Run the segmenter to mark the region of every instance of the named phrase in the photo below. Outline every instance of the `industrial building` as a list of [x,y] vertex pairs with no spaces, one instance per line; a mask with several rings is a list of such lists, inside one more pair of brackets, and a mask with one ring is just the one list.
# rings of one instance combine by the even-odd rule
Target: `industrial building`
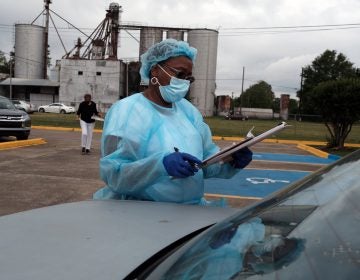
[[97,102],[100,111],[105,112],[115,102],[124,96],[124,85],[125,64],[118,60],[86,60],[62,59],[60,63],[59,84],[60,82],[59,100],[63,103],[76,106],[83,101],[83,96],[85,93],[89,93],[93,96],[93,100]]
[[59,60],[51,71],[49,80],[47,76],[47,46],[50,11],[49,7],[51,0],[45,0],[44,13],[46,17],[45,27],[32,24],[15,24],[15,65],[14,78],[8,78],[0,84],[0,94],[9,95],[13,98],[28,100],[38,105],[46,104],[57,101],[70,105],[77,106],[82,100],[85,93],[92,94],[93,100],[99,104],[101,111],[105,111],[116,101],[141,90],[141,86],[147,86],[140,82],[138,71],[140,67],[139,61],[121,61],[117,52],[118,47],[120,30],[140,30],[139,51],[139,57],[152,45],[166,38],[172,38],[186,41],[192,46],[198,49],[198,54],[193,70],[196,82],[191,85],[188,98],[199,110],[205,116],[212,116],[215,111],[216,66],[217,60],[218,30],[133,25],[122,23],[120,17],[123,9],[116,3],[111,3],[106,12],[105,18],[84,42],[79,39],[74,47]]

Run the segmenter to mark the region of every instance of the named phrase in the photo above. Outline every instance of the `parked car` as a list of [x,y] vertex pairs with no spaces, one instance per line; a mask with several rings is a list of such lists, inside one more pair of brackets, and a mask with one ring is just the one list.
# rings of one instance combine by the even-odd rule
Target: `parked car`
[[0,136],[15,136],[19,140],[24,140],[28,139],[31,129],[31,120],[28,114],[25,112],[17,109],[14,105],[8,98],[0,96]]
[[75,113],[75,109],[74,107],[65,105],[61,103],[52,103],[52,104],[40,106],[38,107],[38,111],[44,113],[44,112],[53,113],[59,113],[63,114],[68,113]]
[[231,114],[230,113],[225,116],[225,119],[228,120],[241,120],[243,121],[248,120],[248,116],[241,114],[243,113],[236,112]]
[[254,204],[242,209],[221,208],[142,201],[88,201],[58,205],[0,217],[0,271],[3,279],[53,279],[234,279],[358,279],[360,258],[360,210],[359,206],[360,194],[360,167],[360,154],[359,150]]
[[12,100],[13,103],[17,109],[22,110],[26,112],[31,114],[32,113],[37,111],[35,105],[29,102],[24,101],[20,100]]

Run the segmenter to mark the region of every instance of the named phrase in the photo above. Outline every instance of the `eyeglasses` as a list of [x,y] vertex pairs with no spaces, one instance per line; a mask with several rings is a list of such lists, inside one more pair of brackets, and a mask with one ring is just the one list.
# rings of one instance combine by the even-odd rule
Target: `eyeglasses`
[[193,83],[195,80],[196,79],[192,76],[187,76],[187,74],[182,71],[172,67],[166,64],[161,64],[171,70],[174,74],[175,72],[175,77],[179,79],[187,80],[191,83]]

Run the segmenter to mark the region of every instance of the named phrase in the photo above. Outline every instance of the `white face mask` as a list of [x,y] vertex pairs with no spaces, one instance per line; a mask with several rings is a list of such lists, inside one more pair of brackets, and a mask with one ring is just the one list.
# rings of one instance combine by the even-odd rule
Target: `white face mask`
[[160,85],[159,81],[158,83],[159,85],[159,89],[162,97],[166,102],[171,103],[179,101],[186,96],[186,95],[189,90],[190,84],[190,80],[180,79],[172,76],[168,73],[159,65],[158,65],[160,69],[166,73],[170,78],[171,76],[170,84],[165,86]]

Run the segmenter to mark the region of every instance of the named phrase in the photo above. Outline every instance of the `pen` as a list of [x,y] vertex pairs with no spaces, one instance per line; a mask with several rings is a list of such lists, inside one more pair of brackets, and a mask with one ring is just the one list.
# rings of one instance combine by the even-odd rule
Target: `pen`
[[[195,168],[200,169],[202,168],[202,166],[194,162],[187,161],[191,166]],[[177,152],[179,152],[179,149],[176,147],[174,147],[174,151]]]

